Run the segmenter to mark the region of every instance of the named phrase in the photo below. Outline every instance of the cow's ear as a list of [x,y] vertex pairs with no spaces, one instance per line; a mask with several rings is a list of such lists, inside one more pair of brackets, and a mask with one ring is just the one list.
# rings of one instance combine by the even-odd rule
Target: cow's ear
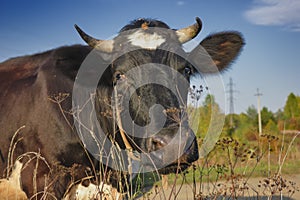
[[[194,61],[192,62],[197,65],[196,69],[200,70],[200,73],[212,73],[221,72],[227,68],[237,57],[241,51],[242,48],[245,43],[242,35],[238,32],[222,32],[210,35],[203,40],[189,55],[189,58]],[[208,58],[207,52],[210,56]]]

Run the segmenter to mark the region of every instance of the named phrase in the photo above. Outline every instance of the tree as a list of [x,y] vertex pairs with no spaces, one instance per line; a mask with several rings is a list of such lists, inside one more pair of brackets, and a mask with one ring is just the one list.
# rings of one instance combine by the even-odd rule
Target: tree
[[282,131],[283,130],[285,129],[285,122],[284,118],[285,119],[283,110],[280,109],[274,114],[275,122],[277,122],[278,130]]
[[292,93],[290,93],[287,99],[284,109],[284,114],[287,119],[298,117],[300,116],[300,109],[298,101],[296,96]]
[[[240,120],[240,116],[236,114],[228,114],[227,116],[226,114],[225,121],[223,131],[223,135],[227,136],[232,137],[235,131],[239,126]],[[233,123],[233,127],[231,123],[231,118],[232,118]]]
[[216,104],[215,101],[215,97],[212,95],[208,94],[205,98],[204,103],[203,101],[203,106],[206,107],[210,107],[212,105]]
[[300,113],[299,98],[292,93],[290,93],[287,99],[286,103],[284,107],[284,117],[286,124],[285,128],[287,129],[298,130],[300,129]]
[[275,114],[274,112],[274,117],[275,121],[283,120],[284,118],[284,112],[280,109],[279,108]]
[[256,125],[258,121],[258,115],[257,110],[254,105],[252,105],[248,107],[246,111],[246,113],[248,117],[249,123],[253,124],[251,125]]
[[269,120],[265,126],[263,130],[264,133],[271,134],[278,133],[279,131],[279,130],[277,126],[273,120],[271,119],[269,119]]
[[263,107],[261,111],[261,115],[262,125],[263,127],[267,125],[267,124],[270,120],[274,122],[275,118],[274,120],[274,116],[272,112],[267,109],[269,108]]
[[202,105],[202,106],[199,107],[200,115],[198,128],[197,135],[199,137],[203,137],[207,132],[212,119],[212,113],[217,114],[213,116],[215,116],[221,114],[220,108],[218,104],[215,101],[215,97],[212,95],[208,94],[205,99]]
[[298,104],[299,109],[300,107],[300,96],[296,96],[296,97]]

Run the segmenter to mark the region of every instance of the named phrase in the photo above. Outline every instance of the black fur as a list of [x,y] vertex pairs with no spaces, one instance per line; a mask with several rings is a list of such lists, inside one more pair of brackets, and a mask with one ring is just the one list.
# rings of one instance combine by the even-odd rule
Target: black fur
[[169,29],[170,27],[166,24],[163,22],[158,20],[147,18],[140,18],[135,20],[134,20],[130,23],[122,28],[120,31],[121,32],[127,31],[133,29],[141,28],[143,24],[145,24],[146,23],[148,27],[156,27],[165,28]]

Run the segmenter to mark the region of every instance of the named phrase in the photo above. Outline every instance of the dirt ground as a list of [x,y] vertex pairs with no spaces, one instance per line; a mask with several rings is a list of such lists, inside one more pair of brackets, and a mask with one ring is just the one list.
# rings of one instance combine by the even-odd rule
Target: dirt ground
[[[193,200],[193,193],[192,186],[187,184],[182,186],[182,187],[178,193],[172,193],[172,189],[169,185],[169,187],[162,188],[162,187],[157,188],[153,188],[151,192],[146,196],[140,198],[140,200],[146,200],[151,199],[158,200],[162,199],[163,200],[167,199],[186,200]],[[263,180],[263,178],[251,178],[248,182],[248,186],[260,192],[258,193],[261,195],[263,194],[262,189],[258,187],[259,183],[259,181]],[[249,192],[248,194],[243,196],[237,199],[242,200],[264,200],[269,198],[267,196],[259,196],[258,198],[255,192],[251,193]],[[284,197],[280,197],[280,193],[276,193],[272,199],[273,200],[293,200],[300,200],[300,192],[296,191],[292,197],[290,198],[285,195]],[[288,181],[296,182],[296,186],[300,189],[300,174],[296,174],[298,175],[286,175],[282,176]],[[203,187],[207,189],[201,190],[203,191],[208,190],[207,187],[212,187],[207,184]],[[175,189],[175,191],[179,191],[179,186],[177,185]],[[223,200],[223,196],[216,199],[218,199]],[[199,184],[195,187],[199,190]],[[226,200],[230,198],[225,198]],[[263,195],[267,195],[266,193]],[[253,191],[252,189],[250,190]],[[198,190],[197,193],[199,192]]]

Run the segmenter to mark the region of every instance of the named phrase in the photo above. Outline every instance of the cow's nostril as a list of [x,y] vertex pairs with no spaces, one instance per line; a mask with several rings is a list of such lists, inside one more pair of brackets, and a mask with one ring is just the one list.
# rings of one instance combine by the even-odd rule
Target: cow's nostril
[[167,146],[167,143],[163,138],[159,137],[155,137],[153,138],[152,139],[152,146],[151,151],[153,151],[163,148],[166,144]]

